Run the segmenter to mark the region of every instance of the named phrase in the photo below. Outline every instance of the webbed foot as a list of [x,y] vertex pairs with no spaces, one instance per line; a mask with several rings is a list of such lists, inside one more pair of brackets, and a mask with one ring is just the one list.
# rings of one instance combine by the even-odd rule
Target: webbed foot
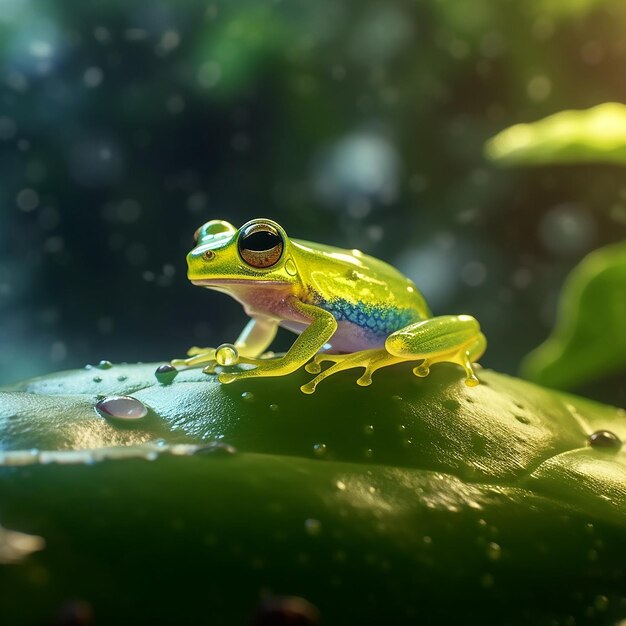
[[[405,359],[394,357],[383,349],[372,349],[353,353],[336,355],[323,353],[317,354],[305,369],[310,373],[319,374],[313,380],[301,387],[301,391],[308,394],[312,394],[320,382],[326,378],[341,371],[358,367],[362,367],[366,370],[356,381],[359,386],[369,386],[372,382],[372,375],[377,369],[398,363]],[[329,360],[333,365],[322,372],[320,364]]]

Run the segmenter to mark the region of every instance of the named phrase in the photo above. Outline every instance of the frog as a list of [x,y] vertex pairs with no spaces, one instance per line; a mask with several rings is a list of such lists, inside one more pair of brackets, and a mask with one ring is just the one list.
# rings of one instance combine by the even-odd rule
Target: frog
[[[361,386],[371,385],[373,373],[381,368],[405,362],[415,362],[412,374],[424,378],[435,363],[448,362],[460,366],[464,372],[466,385],[474,386],[480,383],[474,365],[485,352],[487,343],[476,318],[466,314],[434,316],[414,282],[387,263],[355,249],[344,249],[289,237],[279,223],[267,218],[255,218],[237,228],[227,221],[214,219],[203,224],[194,234],[195,245],[187,256],[188,277],[192,284],[227,294],[239,302],[250,319],[234,343],[217,348],[190,348],[185,359],[173,359],[170,364],[177,368],[202,367],[205,373],[215,373],[219,365],[218,380],[224,384],[261,377],[285,376],[303,367],[316,377],[300,387],[305,394],[312,394],[323,380],[344,370],[359,368],[365,370],[355,382]],[[286,353],[277,356],[268,351],[280,326],[298,335]]]

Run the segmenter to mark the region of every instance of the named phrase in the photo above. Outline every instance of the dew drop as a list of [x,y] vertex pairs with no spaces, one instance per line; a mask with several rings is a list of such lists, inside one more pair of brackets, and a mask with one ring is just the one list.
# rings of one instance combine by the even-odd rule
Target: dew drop
[[369,448],[365,450],[365,457],[367,458],[371,458],[373,455],[373,450],[370,448]]
[[588,444],[592,447],[596,448],[615,449],[621,447],[621,441],[613,432],[606,430],[599,430],[591,434],[588,438]]
[[194,455],[205,456],[226,457],[235,455],[237,453],[237,449],[233,446],[222,442],[212,442],[212,443],[199,447],[194,453]]
[[251,402],[254,401],[254,395],[252,392],[246,391],[241,394],[242,399],[247,402]]
[[270,404],[269,407],[270,410],[274,412],[278,411],[279,409],[279,405],[277,404]]
[[237,348],[233,345],[228,343],[224,343],[217,348],[215,352],[215,359],[219,366],[229,366],[237,364],[239,358],[239,354]]
[[608,607],[609,603],[609,599],[604,595],[597,595],[594,600],[594,606],[597,611],[606,611]]
[[169,364],[164,364],[155,369],[155,376],[159,383],[164,384],[171,384],[179,372],[176,368]]
[[117,381],[122,382],[126,381],[128,377],[125,375],[120,375],[117,377]]
[[501,556],[501,546],[495,542],[491,542],[487,544],[487,556],[490,560],[495,561],[499,560]]
[[321,522],[317,519],[311,518],[305,520],[304,526],[307,533],[312,536],[316,536],[320,534],[321,530]]
[[322,443],[318,443],[313,446],[313,450],[315,455],[319,457],[323,457],[326,453],[327,452],[327,448],[326,444]]
[[363,429],[365,434],[371,435],[374,431],[374,426],[372,425],[365,425]]
[[149,413],[147,408],[141,401],[129,396],[108,396],[96,403],[95,409],[102,417],[123,420],[138,420],[144,418]]
[[102,378],[100,376],[96,376],[92,378],[93,382],[99,383],[102,382]]
[[515,415],[515,418],[519,423],[527,425],[530,424],[530,420],[526,417],[521,415]]
[[101,360],[96,367],[99,369],[104,370],[111,369],[113,366],[111,362],[107,360]]
[[338,481],[336,482],[336,486],[340,491],[344,491],[346,488],[346,484],[342,481]]

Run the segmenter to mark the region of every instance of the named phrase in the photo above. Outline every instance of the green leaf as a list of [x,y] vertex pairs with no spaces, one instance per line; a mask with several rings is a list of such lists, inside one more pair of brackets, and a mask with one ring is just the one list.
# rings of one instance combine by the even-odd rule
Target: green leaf
[[[448,364],[436,365],[426,379],[417,379],[406,365],[379,371],[371,388],[357,387],[354,372],[344,372],[325,382],[312,397],[298,391],[309,375],[301,371],[284,377],[222,385],[198,371],[181,372],[171,384],[158,384],[151,364],[65,372],[26,381],[0,392],[0,521],[5,528],[40,538],[37,551],[10,565],[0,565],[0,604],[4,621],[13,625],[47,623],[65,601],[73,597],[91,604],[98,624],[122,624],[187,623],[246,624],[263,593],[305,597],[319,608],[324,624],[374,624],[455,623],[461,610],[464,624],[538,624],[597,616],[597,624],[620,620],[626,521],[626,454],[617,446],[589,447],[589,434],[606,428],[626,440],[625,412],[481,369],[481,386],[466,388],[461,369]],[[104,417],[93,408],[100,399],[126,393],[148,408],[146,417],[123,421]]]
[[487,142],[485,149],[487,157],[499,165],[508,166],[592,162],[626,164],[626,105],[615,103],[605,103],[587,110],[578,111],[572,110],[560,112],[533,123],[515,125],[504,130]]
[[619,243],[594,251],[582,260],[569,276],[561,294],[556,325],[552,335],[540,346],[528,355],[523,364],[522,371],[526,378],[550,387],[566,389],[626,369],[626,337],[623,331],[626,314],[626,243]]

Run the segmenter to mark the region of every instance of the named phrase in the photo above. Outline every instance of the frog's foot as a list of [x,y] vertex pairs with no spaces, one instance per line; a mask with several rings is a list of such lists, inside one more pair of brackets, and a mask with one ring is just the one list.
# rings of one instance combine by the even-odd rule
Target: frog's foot
[[[341,371],[358,367],[362,367],[366,370],[356,381],[359,386],[369,386],[372,382],[372,374],[378,369],[401,362],[406,359],[393,356],[383,349],[372,349],[353,353],[336,355],[323,353],[317,354],[314,358],[305,368],[309,373],[318,373],[317,377],[301,387],[301,391],[308,394],[312,394],[320,382],[329,376]],[[329,361],[334,364],[321,373],[320,363]]]
[[187,353],[190,358],[184,359],[174,359],[169,363],[178,369],[183,368],[198,367],[196,366],[215,364],[215,349],[211,348],[203,348],[193,347]]
[[237,364],[253,365],[254,368],[219,373],[218,378],[219,382],[226,384],[245,379],[259,377],[280,376],[288,374],[298,368],[291,363],[286,363],[283,356],[276,357],[273,352],[266,352],[258,358],[239,357]]
[[390,335],[385,342],[385,347],[390,353],[408,360],[418,360],[422,361],[412,370],[417,377],[424,377],[428,375],[433,364],[441,362],[449,362],[458,364],[465,370],[466,376],[465,385],[475,386],[480,383],[474,372],[473,363],[485,353],[486,341],[476,320],[470,316],[462,315],[460,316],[446,316],[434,318],[412,324]]
[[471,358],[471,351],[464,350],[459,352],[428,359],[424,359],[419,365],[413,368],[414,375],[418,377],[425,377],[429,375],[431,366],[435,363],[442,362],[450,362],[459,364],[464,368],[466,375],[465,384],[468,386],[478,386],[480,382],[475,373]]

